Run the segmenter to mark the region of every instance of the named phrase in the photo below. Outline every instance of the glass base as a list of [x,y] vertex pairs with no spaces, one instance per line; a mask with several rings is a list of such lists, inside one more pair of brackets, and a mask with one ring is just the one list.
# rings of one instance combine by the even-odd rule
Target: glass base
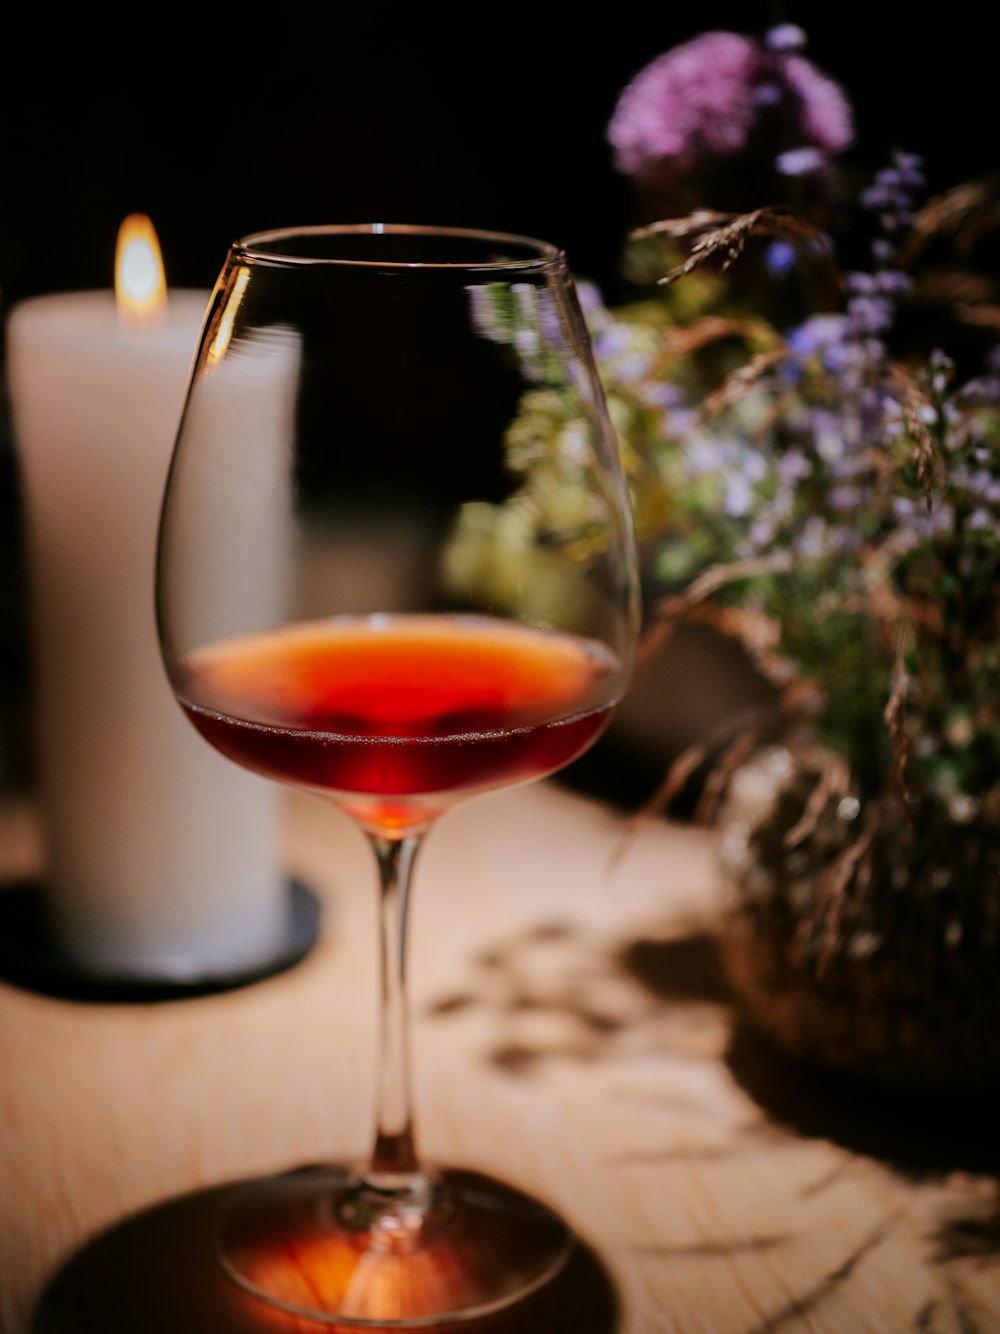
[[572,1251],[574,1237],[563,1220],[545,1205],[513,1187],[471,1170],[444,1168],[418,1180],[416,1189],[392,1194],[372,1188],[353,1169],[325,1166],[249,1182],[238,1194],[221,1221],[219,1256],[225,1271],[246,1291],[288,1314],[348,1327],[407,1328],[452,1323],[488,1315],[527,1297],[556,1274]]

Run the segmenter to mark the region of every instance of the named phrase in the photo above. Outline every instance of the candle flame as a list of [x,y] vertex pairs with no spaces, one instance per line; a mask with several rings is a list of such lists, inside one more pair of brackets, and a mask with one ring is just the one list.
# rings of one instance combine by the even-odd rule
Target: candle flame
[[116,304],[120,320],[130,328],[141,329],[162,323],[166,315],[168,300],[165,274],[157,234],[150,219],[146,215],[134,214],[126,218],[119,229],[116,248],[115,271]]

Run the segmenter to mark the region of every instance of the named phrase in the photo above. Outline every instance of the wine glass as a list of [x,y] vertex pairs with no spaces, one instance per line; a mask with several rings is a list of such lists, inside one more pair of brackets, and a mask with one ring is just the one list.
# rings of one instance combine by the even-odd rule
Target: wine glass
[[411,1327],[484,1316],[526,1296],[558,1271],[573,1244],[571,1231],[552,1206],[481,1171],[424,1161],[418,1152],[411,1099],[405,944],[410,883],[418,850],[433,824],[463,801],[555,773],[580,755],[601,735],[629,682],[638,617],[636,561],[627,489],[572,276],[558,247],[529,238],[455,228],[368,224],[292,228],[251,235],[232,244],[208,308],[167,481],[157,551],[157,616],[163,658],[173,691],[192,725],[223,755],[259,775],[321,795],[348,814],[370,842],[380,890],[380,1016],[373,1144],[368,1162],[289,1171],[247,1183],[220,1227],[219,1260],[243,1288],[288,1313],[345,1326]]

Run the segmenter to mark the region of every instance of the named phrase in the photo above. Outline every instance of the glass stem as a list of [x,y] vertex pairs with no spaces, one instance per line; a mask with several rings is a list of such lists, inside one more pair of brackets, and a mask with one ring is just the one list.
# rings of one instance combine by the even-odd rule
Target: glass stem
[[388,1194],[420,1192],[427,1184],[421,1171],[416,1150],[410,1077],[409,1010],[407,987],[407,921],[413,866],[423,838],[422,832],[415,832],[397,840],[369,833],[377,861],[380,885],[379,920],[380,965],[380,1001],[375,1139],[369,1165],[364,1174],[366,1184]]

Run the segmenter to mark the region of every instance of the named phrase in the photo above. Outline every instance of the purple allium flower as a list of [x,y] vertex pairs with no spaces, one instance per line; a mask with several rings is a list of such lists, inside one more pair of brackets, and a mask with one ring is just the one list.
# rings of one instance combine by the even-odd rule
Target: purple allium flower
[[616,155],[616,164],[624,174],[641,176],[649,173],[682,174],[695,169],[706,158],[736,156],[746,144],[754,116],[753,89],[761,83],[758,50],[753,40],[731,32],[708,32],[659,56],[625,86],[607,131]]
[[728,31],[710,31],[665,52],[640,71],[621,93],[607,130],[617,169],[649,188],[667,192],[680,189],[693,178],[749,153],[766,156],[772,164],[779,153],[815,148],[822,155],[841,153],[853,139],[851,110],[842,89],[801,55],[787,55],[756,39]]
[[832,154],[843,152],[853,141],[853,117],[847,98],[838,84],[821,72],[806,57],[795,55],[784,61],[783,69],[789,84],[797,98],[802,118],[800,134],[805,144],[811,144]]

